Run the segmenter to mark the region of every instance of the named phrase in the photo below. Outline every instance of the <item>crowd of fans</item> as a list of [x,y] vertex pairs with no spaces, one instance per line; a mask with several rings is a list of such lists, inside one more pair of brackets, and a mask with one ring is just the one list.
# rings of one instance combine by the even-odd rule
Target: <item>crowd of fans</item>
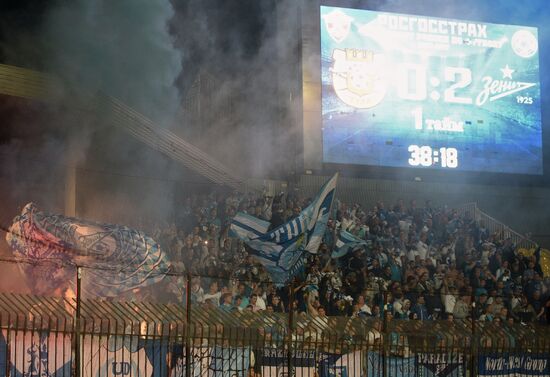
[[[254,311],[305,313],[314,316],[388,317],[404,320],[466,319],[499,323],[550,323],[550,279],[544,278],[537,251],[531,256],[522,255],[514,244],[502,234],[491,234],[482,223],[477,223],[470,214],[444,207],[435,208],[429,200],[421,208],[414,200],[406,204],[401,200],[388,208],[382,201],[370,209],[335,201],[324,239],[317,253],[308,255],[304,275],[290,284],[282,285],[273,281],[264,267],[256,262],[244,242],[229,236],[230,221],[239,210],[271,222],[273,228],[297,216],[309,203],[305,200],[281,195],[274,197],[257,197],[251,194],[211,195],[189,197],[179,212],[177,221],[169,227],[155,229],[153,236],[167,251],[175,269],[192,273],[191,298],[194,303],[229,311]],[[331,258],[338,234],[342,229],[365,241],[364,245],[350,249],[342,258]]]

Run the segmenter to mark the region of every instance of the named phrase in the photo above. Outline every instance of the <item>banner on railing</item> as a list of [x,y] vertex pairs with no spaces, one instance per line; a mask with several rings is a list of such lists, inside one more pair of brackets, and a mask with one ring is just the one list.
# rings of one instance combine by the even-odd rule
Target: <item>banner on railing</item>
[[[278,348],[266,348],[263,351],[261,356],[258,361],[261,368],[262,377],[286,377],[291,375],[288,369],[288,351]],[[294,375],[301,377],[315,377],[317,374],[316,363],[317,365],[317,353],[313,350],[295,350],[292,354],[292,366],[294,371]]]
[[324,353],[320,355],[319,362],[319,377],[359,377],[363,376],[362,372],[363,368],[361,354],[360,350],[352,353],[348,353],[343,355],[339,354],[332,354]]
[[367,377],[379,377],[384,375],[383,366],[385,363],[386,375],[394,377],[405,377],[409,376],[426,377],[462,377],[466,375],[466,368],[465,359],[463,354],[441,353],[420,353],[406,357],[390,356],[382,357],[382,355],[376,352],[368,352]]
[[362,353],[358,351],[351,353],[343,354],[335,354],[319,352],[312,350],[293,350],[291,359],[293,374],[288,371],[288,351],[281,349],[264,349],[258,361],[261,371],[262,377],[286,377],[292,375],[300,377],[362,377]]
[[512,377],[517,376],[550,377],[550,354],[509,354],[505,355],[499,354],[483,355],[478,356],[478,374],[480,377],[487,376]]
[[82,358],[82,377],[97,377],[152,376],[154,373],[154,367],[147,355],[145,348],[140,343],[138,336],[113,336],[111,337],[100,337],[84,339]]
[[5,330],[0,330],[0,376],[4,376],[7,369],[7,350],[6,337],[7,331]]
[[[191,347],[190,350],[191,355],[190,360],[190,375],[193,377],[208,377],[210,361],[211,349],[210,347]],[[186,377],[186,363],[185,348],[182,346],[175,346],[173,349],[171,364],[171,377]]]
[[[244,377],[248,376],[251,366],[252,352],[248,347],[191,347],[191,359],[190,372],[193,377]],[[186,360],[185,349],[182,345],[173,347],[172,362],[172,370],[171,377],[186,377]]]
[[215,346],[211,354],[210,368],[211,372],[210,377],[247,377],[250,366],[250,349],[241,347],[223,347]]
[[[460,353],[408,353],[402,356],[392,354],[384,357],[378,352],[355,352],[340,354],[323,353],[312,350],[294,350],[291,355],[292,373],[289,369],[288,351],[281,348],[271,348],[252,350],[247,347],[204,346],[191,348],[191,377],[246,377],[255,372],[263,377],[286,377],[292,375],[303,377],[380,377],[384,375],[395,377],[415,376],[420,377],[462,377],[466,375],[467,357]],[[83,377],[186,377],[185,347],[181,344],[177,345],[161,339],[151,340],[136,336],[82,336],[81,371]],[[70,335],[40,331],[35,332],[11,331],[4,331],[0,332],[0,377],[4,375],[10,361],[10,377],[59,377],[72,375],[71,366],[73,346]],[[529,376],[550,377],[550,354],[493,354],[478,356],[478,376],[496,377]]]
[[52,377],[71,376],[71,338],[67,335],[51,333],[47,331],[21,332],[23,331],[8,331],[1,331],[0,336],[0,376],[5,375],[8,356],[10,363],[10,377]]
[[417,353],[415,357],[416,359],[416,364],[417,372],[416,376],[421,377],[460,377],[465,376],[466,365],[464,355],[460,353]]
[[401,377],[416,376],[415,357],[407,357],[389,356],[383,357],[379,352],[368,352],[367,373],[367,377],[382,377],[384,374],[384,366],[385,364],[386,376]]

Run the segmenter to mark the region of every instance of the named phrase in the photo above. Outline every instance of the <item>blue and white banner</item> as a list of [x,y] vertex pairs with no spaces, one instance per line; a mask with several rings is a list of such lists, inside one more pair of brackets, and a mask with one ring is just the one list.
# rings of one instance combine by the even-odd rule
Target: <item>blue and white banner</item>
[[[210,357],[213,350],[209,347],[193,347],[190,349],[191,357],[190,369],[192,377],[208,377],[209,375]],[[185,346],[174,346],[171,361],[171,377],[186,377],[186,363]]]
[[210,363],[210,373],[209,377],[247,377],[250,366],[250,348],[234,347],[224,348],[217,346],[213,348]]
[[359,238],[348,232],[344,230],[340,231],[340,232],[335,245],[336,250],[332,252],[332,259],[340,258],[348,254],[352,250],[358,247],[363,246],[368,246],[369,242]]
[[81,375],[84,377],[133,377],[137,376],[142,377],[160,377],[160,374],[154,374],[155,369],[146,352],[145,348],[141,346],[139,337],[135,336],[111,336],[105,337],[85,338],[83,342],[82,363],[82,368]]
[[269,222],[255,217],[245,213],[239,212],[232,220],[229,232],[229,236],[239,238],[245,240],[250,239],[264,235],[268,231],[270,224]]
[[478,356],[478,376],[520,377],[525,376],[550,377],[550,354],[493,354],[491,355],[482,355]]
[[[466,360],[463,354],[422,353],[407,357],[391,356],[385,356],[385,363],[386,375],[390,376],[401,377],[415,376],[420,377],[464,377],[466,374]],[[367,377],[379,377],[383,375],[384,358],[377,352],[368,352]]]
[[0,377],[4,377],[5,373],[1,371],[6,371],[7,365],[7,352],[8,348],[6,342],[6,338],[7,330],[0,330]]
[[[190,369],[192,377],[247,377],[251,366],[251,350],[246,347],[191,347],[191,362]],[[173,348],[172,359],[172,368],[171,377],[186,377],[186,361],[185,348],[182,346],[177,346]]]
[[[363,368],[361,351],[345,354],[334,354],[319,352],[312,350],[294,350],[292,354],[293,375],[301,377],[361,377]],[[288,354],[285,350],[279,349],[265,349],[259,359],[259,365],[261,365],[261,373],[263,377],[286,377],[292,374],[288,370]]]
[[233,221],[231,226],[233,234],[239,235],[252,250],[252,254],[259,262],[263,264],[277,284],[283,284],[303,270],[303,257],[304,251],[316,253],[322,240],[327,225],[331,207],[335,193],[338,174],[335,174],[322,188],[311,204],[302,211],[299,216],[269,232],[261,235],[254,235],[262,226],[259,219],[255,220],[250,216],[237,215]]
[[416,353],[417,375],[419,377],[461,377],[465,376],[466,366],[466,360],[463,354],[459,353]]
[[384,375],[384,363],[385,365],[386,373],[385,375],[395,377],[403,377],[416,376],[415,357],[407,357],[387,356],[384,358],[379,352],[368,352],[367,373],[367,377],[380,377]]
[[0,376],[5,376],[8,353],[8,343],[10,350],[9,354],[10,368],[10,376],[15,377],[54,377],[71,376],[71,366],[72,358],[71,339],[69,335],[50,333],[46,331],[33,332],[9,331],[4,330],[0,334]]
[[319,377],[361,377],[363,368],[361,351],[357,351],[352,353],[342,355],[338,354],[321,354],[319,364]]
[[261,367],[261,373],[262,377],[287,377],[293,375],[301,377],[317,377],[317,355],[316,351],[296,350],[292,353],[293,374],[289,373],[288,366],[288,351],[278,348],[265,348],[259,360]]
[[41,212],[33,203],[28,203],[16,218],[6,234],[6,240],[12,249],[16,258],[32,262],[23,266],[28,278],[27,283],[38,294],[49,294],[59,288],[67,288],[69,282],[74,281],[74,272],[58,263],[51,263],[39,269],[33,266],[47,260],[76,265],[91,267],[84,270],[83,283],[83,291],[92,293],[98,296],[118,296],[123,292],[147,286],[162,281],[169,269],[169,263],[165,254],[154,240],[140,231],[120,225],[98,223],[86,220]]

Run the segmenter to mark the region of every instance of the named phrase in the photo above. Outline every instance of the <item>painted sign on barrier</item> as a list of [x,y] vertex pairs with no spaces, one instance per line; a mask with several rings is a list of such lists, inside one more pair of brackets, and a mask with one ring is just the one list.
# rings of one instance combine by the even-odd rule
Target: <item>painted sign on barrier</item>
[[509,354],[505,355],[499,354],[494,354],[490,355],[478,356],[478,375],[482,377],[485,376],[496,376],[503,377],[522,376],[545,377],[550,377],[550,354]]
[[463,354],[459,353],[417,353],[415,356],[416,360],[417,372],[417,377],[460,377],[465,376],[465,359]]
[[139,337],[135,336],[113,336],[109,337],[100,337],[84,339],[83,343],[82,362],[82,377],[148,377],[153,375],[154,368],[147,356],[146,350],[141,346]]
[[367,377],[380,377],[384,375],[384,365],[388,376],[399,377],[403,377],[414,376],[416,372],[415,363],[415,357],[405,357],[391,356],[383,357],[379,352],[368,352],[367,373]]
[[330,354],[324,353],[320,355],[319,368],[319,375],[322,377],[361,377],[363,368],[362,357],[361,351],[357,351],[355,352],[342,355],[338,354]]
[[47,331],[35,331],[31,332],[13,331],[2,331],[0,335],[0,376],[4,376],[7,369],[7,362],[8,356],[10,363],[10,377],[58,377],[71,375],[71,365],[72,357],[70,336],[62,334],[51,333]]
[[[217,346],[213,347],[191,347],[191,362],[190,369],[192,377],[244,377],[248,376],[249,369],[251,366],[251,349],[244,347],[222,347]],[[186,363],[185,348],[182,346],[174,346],[172,356],[172,370],[171,377],[185,377],[186,373]]]
[[[261,368],[262,377],[287,377],[292,375],[289,371],[288,366],[288,351],[276,348],[266,348],[263,351],[261,356],[258,361]],[[303,350],[295,350],[292,354],[292,358],[293,375],[302,377],[312,377],[316,376],[317,353],[315,351]]]

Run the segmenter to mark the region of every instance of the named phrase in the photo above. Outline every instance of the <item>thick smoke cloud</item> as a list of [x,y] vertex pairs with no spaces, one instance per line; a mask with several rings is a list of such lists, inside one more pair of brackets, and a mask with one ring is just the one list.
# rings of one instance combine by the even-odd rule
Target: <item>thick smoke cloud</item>
[[[170,216],[173,206],[173,184],[179,173],[177,167],[167,158],[148,148],[123,131],[102,125],[100,113],[75,111],[73,96],[83,91],[92,94],[100,92],[116,97],[164,127],[172,127],[181,100],[175,82],[181,71],[182,52],[174,46],[168,26],[175,12],[169,0],[99,0],[53,1],[37,7],[37,2],[24,0],[19,4],[7,4],[0,20],[0,52],[1,62],[53,74],[63,82],[66,89],[52,104],[2,97],[0,110],[10,129],[0,136],[0,192],[4,199],[0,207],[2,228],[6,229],[21,207],[31,200],[47,212],[62,213],[66,210],[65,195],[67,171],[77,167],[76,216],[139,226],[139,217],[148,213],[151,217]],[[9,289],[9,280],[18,281],[9,265],[1,264],[5,279],[0,284]],[[0,232],[0,257],[12,255],[3,240],[6,233]]]
[[[23,2],[21,6],[6,6],[9,11],[0,20],[2,62],[53,74],[63,82],[67,92],[59,94],[55,105],[44,105],[37,102],[3,98],[1,110],[10,127],[0,144],[1,161],[0,174],[5,197],[13,198],[18,207],[32,200],[45,210],[55,212],[64,212],[65,169],[77,167],[77,178],[84,176],[85,187],[93,193],[94,185],[102,189],[81,199],[88,202],[81,208],[93,208],[95,202],[105,208],[117,201],[128,187],[148,187],[141,192],[134,188],[135,197],[143,196],[143,208],[153,207],[167,209],[172,207],[171,195],[166,195],[167,187],[180,174],[170,160],[149,149],[123,131],[106,127],[101,121],[101,114],[75,111],[73,97],[75,93],[84,92],[92,94],[100,92],[116,97],[164,127],[172,127],[180,102],[179,91],[175,84],[182,70],[182,52],[175,47],[168,26],[175,13],[170,1],[124,0],[120,1],[90,0],[64,1],[49,2],[47,6],[39,7],[31,1]],[[144,185],[136,185],[135,179],[126,182],[120,174],[158,178],[165,180],[154,183],[149,180]],[[3,208],[2,226],[15,214],[16,208]]]
[[[296,67],[289,52],[299,51],[297,2],[268,0],[264,1],[247,0],[238,2],[224,2],[209,0],[177,2],[177,16],[173,27],[178,39],[178,46],[189,53],[184,57],[185,77],[180,79],[186,99],[198,97],[199,76],[203,83],[200,87],[208,93],[205,103],[221,110],[213,114],[205,114],[206,118],[190,120],[191,128],[198,129],[193,139],[204,149],[247,176],[259,177],[287,171],[294,161],[291,147],[296,140],[295,130],[286,117],[291,109],[289,90],[299,85],[301,77],[286,75]],[[189,111],[197,111],[197,105],[189,107]],[[288,56],[288,60],[282,62],[281,56]],[[286,64],[293,65],[291,70]]]
[[[50,57],[48,70],[61,77],[72,87],[83,88],[91,93],[102,92],[117,98],[153,120],[162,127],[172,127],[180,104],[179,92],[175,84],[181,72],[182,52],[175,47],[169,31],[169,24],[175,14],[169,0],[160,1],[136,0],[113,1],[97,0],[91,1],[82,0],[74,2],[65,2],[48,13],[45,37],[52,43],[46,55]],[[79,143],[83,141],[90,141],[87,165],[114,174],[96,175],[87,174],[81,181],[90,181],[86,195],[79,198],[83,203],[81,215],[99,217],[103,220],[120,222],[129,221],[124,216],[141,217],[154,211],[157,218],[164,212],[169,218],[173,205],[169,182],[164,181],[178,177],[177,166],[167,158],[150,149],[123,131],[94,124],[93,131],[74,138],[71,144],[77,143],[76,150],[86,150]],[[145,177],[141,184],[134,179],[123,178],[119,174]],[[90,114],[92,119],[103,114]],[[140,206],[131,205],[140,199]]]
[[[253,0],[231,1],[210,0],[160,1],[136,0],[78,0],[50,3],[42,10],[33,30],[10,36],[2,46],[2,54],[8,62],[55,73],[74,86],[82,86],[93,92],[99,90],[118,97],[157,122],[172,128],[245,176],[278,176],[288,178],[295,170],[295,153],[301,151],[301,130],[294,128],[294,122],[301,117],[300,91],[301,81],[294,57],[300,53],[300,20],[316,2],[308,1],[301,14],[298,0]],[[42,161],[72,165],[85,161],[98,169],[133,175],[148,175],[162,179],[157,185],[166,185],[164,179],[173,180],[180,178],[177,166],[121,132],[98,130],[94,120],[68,119],[51,114],[54,132],[49,133],[47,142],[39,141]],[[537,0],[526,4],[515,1],[492,1],[379,0],[341,2],[345,6],[366,7],[391,11],[497,22],[535,25],[541,27],[541,62],[548,61],[546,20],[549,12],[544,0]],[[198,97],[193,85],[198,77],[211,82],[212,87],[202,86],[204,102],[190,106],[192,110],[202,105],[203,118],[198,120],[178,108],[181,101]],[[76,155],[65,161],[66,137],[67,130],[78,130],[72,138]],[[125,186],[114,182],[109,189],[119,197],[124,196]],[[23,171],[13,162],[9,171]],[[154,190],[149,193],[151,203],[155,195]]]
[[172,38],[169,34],[168,23],[174,14],[170,1],[124,0],[120,1],[88,0],[68,1],[48,12],[44,38],[49,42],[47,53],[49,57],[48,70],[74,84],[92,91],[100,90],[121,99],[131,106],[158,122],[168,122],[179,104],[179,93],[174,83],[181,70],[181,53],[174,48]]

